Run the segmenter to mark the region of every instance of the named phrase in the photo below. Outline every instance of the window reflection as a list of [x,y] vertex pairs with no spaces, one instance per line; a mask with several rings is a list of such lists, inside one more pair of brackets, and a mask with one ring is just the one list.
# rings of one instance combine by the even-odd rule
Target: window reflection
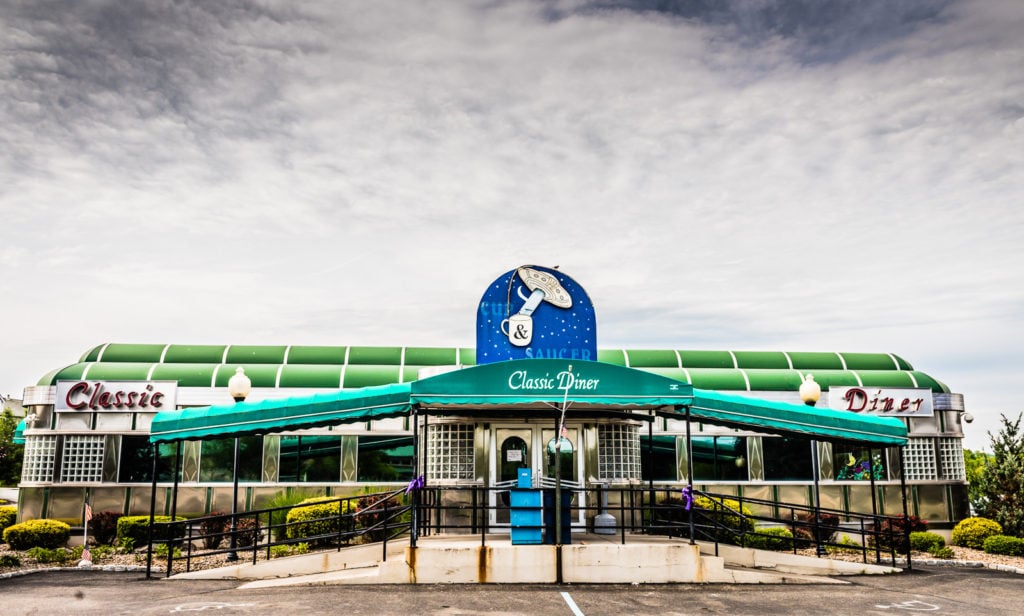
[[746,456],[746,438],[729,436],[704,436],[692,438],[693,476],[695,480],[743,481],[747,480]]
[[341,449],[341,440],[339,436],[329,435],[306,435],[302,436],[283,436],[280,440],[280,455],[279,482],[336,482],[340,480]]
[[413,438],[409,436],[359,436],[358,441],[358,464],[357,477],[358,481],[376,481],[380,482],[407,481],[412,480],[413,448]]
[[764,436],[762,438],[765,480],[813,480],[811,450],[811,439],[799,438]]
[[[204,482],[233,482],[234,452],[234,438],[226,438],[203,441],[201,447],[199,481]],[[262,480],[262,467],[263,439],[262,435],[239,437],[239,455],[238,478],[240,482],[258,482]]]

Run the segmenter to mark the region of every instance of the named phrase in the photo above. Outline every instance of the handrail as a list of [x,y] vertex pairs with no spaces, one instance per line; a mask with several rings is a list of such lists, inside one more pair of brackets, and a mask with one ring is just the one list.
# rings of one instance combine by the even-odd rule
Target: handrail
[[[895,564],[897,538],[894,531],[904,516],[887,516],[837,510],[694,490],[692,497],[694,523],[691,536],[689,515],[678,488],[629,487],[600,489],[619,496],[617,505],[603,510],[615,520],[613,526],[603,522],[600,533],[617,536],[623,545],[632,534],[655,534],[713,543],[716,556],[721,542],[747,546],[754,536],[771,536],[776,544],[787,539],[762,532],[765,527],[786,527],[795,535],[789,544],[795,554],[802,547],[815,544],[816,521],[820,513],[821,545],[827,550],[855,548],[849,544],[836,542],[833,538],[837,531],[859,537],[863,562],[867,562],[869,547],[875,550],[876,562],[882,562],[881,550],[884,546]],[[236,553],[251,551],[251,563],[256,563],[260,553],[271,559],[274,547],[310,543],[316,548],[339,549],[357,542],[366,543],[381,541],[384,561],[387,557],[387,542],[407,533],[412,537],[412,516],[418,517],[416,535],[422,537],[437,533],[478,534],[483,547],[499,513],[510,509],[497,495],[510,490],[509,486],[430,486],[418,490],[418,499],[411,499],[407,487],[392,491],[322,500],[316,504],[338,503],[338,513],[325,518],[295,522],[280,521],[294,505],[235,513]],[[168,545],[167,576],[174,569],[173,545],[183,543],[186,572],[196,558],[227,554],[232,550],[216,546],[232,535],[228,528],[232,513],[153,525],[166,527],[153,535],[166,538],[153,543]],[[592,522],[602,510],[598,499],[578,498],[579,494],[593,491],[564,484],[562,490],[574,495],[563,513],[577,532],[583,528],[580,519]],[[288,529],[299,524],[319,526],[320,533],[288,538]],[[213,543],[213,548],[197,549],[196,542]],[[498,525],[498,529],[511,528],[511,519]]]

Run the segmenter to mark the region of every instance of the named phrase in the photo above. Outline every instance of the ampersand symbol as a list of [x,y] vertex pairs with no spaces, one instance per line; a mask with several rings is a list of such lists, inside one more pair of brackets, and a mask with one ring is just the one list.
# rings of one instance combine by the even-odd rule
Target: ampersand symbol
[[516,330],[513,336],[517,339],[523,340],[528,337],[527,333],[523,324],[516,324]]

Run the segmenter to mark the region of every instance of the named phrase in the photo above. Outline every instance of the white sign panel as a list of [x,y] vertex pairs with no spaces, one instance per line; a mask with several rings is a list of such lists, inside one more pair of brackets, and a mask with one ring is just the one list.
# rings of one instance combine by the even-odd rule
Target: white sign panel
[[901,389],[849,387],[829,387],[829,408],[875,415],[917,417],[933,415],[932,391],[925,389]]
[[56,387],[55,410],[83,412],[99,411],[142,412],[156,412],[176,409],[177,381],[152,381],[144,382],[134,381],[122,382],[100,381],[58,381]]

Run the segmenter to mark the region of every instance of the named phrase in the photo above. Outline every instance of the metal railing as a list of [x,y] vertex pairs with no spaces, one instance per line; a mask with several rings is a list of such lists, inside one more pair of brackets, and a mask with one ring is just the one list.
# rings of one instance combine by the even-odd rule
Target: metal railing
[[[553,515],[547,515],[542,524],[513,524],[509,487],[457,486],[431,486],[414,490],[403,488],[396,491],[320,500],[315,505],[337,505],[336,512],[318,518],[287,521],[287,513],[300,504],[235,513],[235,549],[221,545],[230,545],[232,513],[155,524],[150,549],[150,564],[155,546],[167,545],[166,576],[172,573],[175,561],[184,561],[184,571],[191,571],[195,559],[221,555],[246,554],[245,562],[255,562],[303,544],[314,550],[340,549],[352,545],[382,542],[382,561],[387,559],[387,541],[408,534],[413,545],[418,537],[446,534],[479,536],[481,547],[496,533],[510,533],[513,527],[542,531],[546,543],[564,543],[554,537]],[[720,543],[797,552],[813,548],[818,556],[839,551],[859,552],[865,564],[871,552],[880,564],[884,553],[895,566],[898,551],[905,554],[910,567],[909,532],[902,516],[886,516],[843,511],[695,490],[689,495],[676,488],[627,487],[583,489],[563,483],[563,538],[579,532],[597,533],[625,544],[630,537],[662,536],[712,543],[717,556]],[[780,536],[770,528],[787,528],[793,537]],[[855,540],[837,540],[840,533]],[[611,506],[601,504],[613,497]],[[597,527],[598,514],[605,514]],[[540,491],[554,492],[549,486]]]

